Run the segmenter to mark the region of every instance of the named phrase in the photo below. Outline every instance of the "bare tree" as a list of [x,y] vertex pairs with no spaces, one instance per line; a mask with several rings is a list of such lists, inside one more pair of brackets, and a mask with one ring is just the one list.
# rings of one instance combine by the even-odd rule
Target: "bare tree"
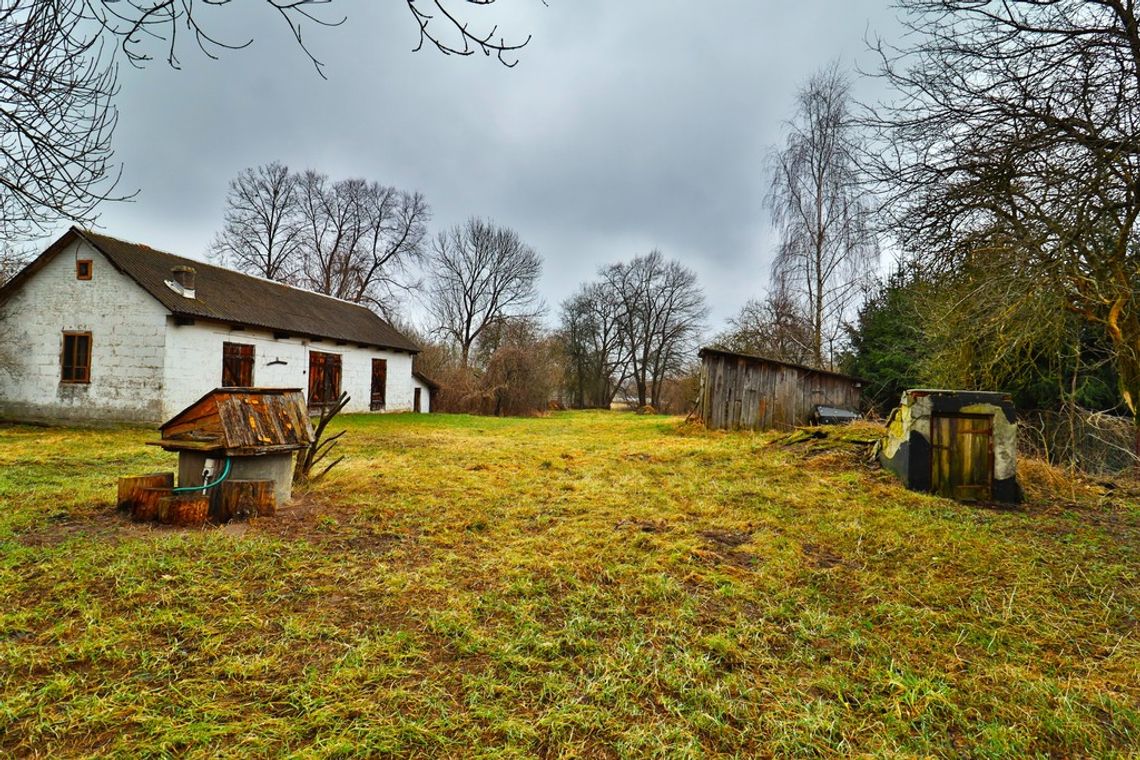
[[[23,337],[17,333],[18,322],[16,314],[9,308],[5,298],[0,297],[0,372],[10,372],[19,366],[16,360],[17,345]],[[22,269],[32,260],[33,252],[17,248],[9,244],[3,244],[0,248],[0,295],[2,295],[2,288]]]
[[714,342],[724,348],[731,351],[756,354],[780,361],[802,364],[812,364],[815,359],[813,326],[796,299],[790,295],[781,280],[777,279],[775,286],[764,300],[750,299],[735,317],[729,319],[729,329],[717,337]]
[[602,270],[603,285],[612,291],[620,303],[619,326],[629,357],[629,374],[634,384],[640,406],[658,406],[663,381],[672,374],[681,371],[699,335],[707,310],[703,294],[698,285],[695,273],[675,261],[666,261],[660,251],[655,250],[625,263],[614,264]]
[[437,332],[454,342],[460,349],[462,365],[470,366],[472,348],[490,327],[508,317],[536,316],[543,310],[535,287],[542,268],[541,257],[511,229],[496,226],[490,221],[474,218],[438,234],[433,243],[429,259],[428,308],[437,324]]
[[34,255],[31,250],[18,248],[9,243],[0,245],[0,287],[2,287],[30,262]]
[[422,195],[359,179],[330,182],[328,176],[307,170],[297,178],[297,223],[300,260],[299,284],[312,290],[346,300],[367,304],[389,315],[400,293],[413,285],[407,281],[411,265],[418,262],[423,254],[430,211]]
[[284,282],[292,282],[296,277],[302,240],[296,177],[282,164],[275,162],[267,165],[246,169],[230,182],[223,227],[212,244],[211,253],[228,265],[247,273]]
[[0,99],[4,104],[0,114],[0,230],[8,241],[35,236],[59,218],[88,219],[97,203],[115,196],[118,173],[112,162],[111,136],[118,116],[111,102],[117,91],[117,70],[76,3],[63,0],[0,0]]
[[991,334],[1016,341],[1019,326],[1030,324],[1041,303],[1057,302],[1102,330],[1112,345],[1122,399],[1135,418],[1140,414],[1140,230],[1140,16],[1134,2],[1058,0],[901,0],[913,43],[906,49],[892,49],[880,42],[881,76],[896,89],[897,99],[872,111],[867,122],[877,130],[881,150],[876,172],[890,190],[885,207],[903,245],[919,260],[957,275],[967,286],[967,297],[984,299],[995,307],[987,311]]
[[773,178],[768,204],[781,240],[772,271],[786,285],[788,292],[803,300],[812,330],[811,361],[816,366],[830,369],[843,325],[879,254],[871,229],[864,185],[858,169],[856,127],[848,109],[849,84],[835,63],[812,77],[798,95],[797,109],[783,147],[772,156]]
[[[142,66],[153,60],[152,45],[162,45],[165,59],[171,67],[179,68],[179,30],[184,29],[195,45],[209,58],[217,58],[223,51],[241,49],[252,45],[253,39],[228,39],[216,29],[225,25],[218,20],[218,7],[232,4],[235,0],[215,0],[202,4],[186,0],[50,0],[55,4],[80,12],[87,18],[96,22],[108,34],[115,38],[131,64]],[[518,61],[513,56],[530,42],[529,36],[521,40],[508,40],[494,23],[474,24],[472,15],[488,12],[497,0],[403,0],[418,27],[419,41],[414,50],[429,46],[447,55],[469,56],[477,52],[496,57],[505,65],[512,66]],[[297,44],[323,76],[323,65],[309,48],[304,38],[305,29],[314,26],[334,27],[343,24],[348,17],[327,11],[336,0],[260,0],[269,14],[285,25]]]
[[[113,104],[118,88],[114,51],[116,47],[132,65],[143,67],[159,54],[174,68],[180,67],[180,39],[189,37],[193,45],[210,58],[251,45],[252,39],[228,39],[222,15],[230,0],[0,0],[0,145],[0,189],[0,231],[8,240],[39,235],[61,218],[81,223],[91,223],[101,202],[131,197],[116,190],[121,170],[113,161],[112,137],[118,116]],[[466,56],[481,52],[511,67],[530,38],[510,40],[492,22],[477,23],[497,0],[405,0],[404,5],[419,29],[417,50],[427,46],[446,54]],[[308,46],[306,32],[313,27],[335,27],[347,20],[330,9],[335,0],[261,0],[260,6],[272,18],[284,24],[295,41],[323,77],[323,65]]]
[[623,338],[621,327],[621,303],[616,293],[599,282],[583,284],[576,294],[562,303],[560,338],[565,356],[566,383],[571,396],[570,404],[578,408],[608,408],[628,376],[629,368],[629,349]]

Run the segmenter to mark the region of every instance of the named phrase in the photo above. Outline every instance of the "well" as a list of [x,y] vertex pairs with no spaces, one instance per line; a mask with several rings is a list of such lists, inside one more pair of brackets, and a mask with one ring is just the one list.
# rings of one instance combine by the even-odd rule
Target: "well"
[[[223,476],[230,482],[272,481],[276,505],[285,505],[291,497],[294,452],[309,447],[314,436],[301,389],[291,388],[218,388],[208,393],[160,427],[162,439],[155,443],[166,450],[179,452],[178,481],[180,488],[196,487],[219,481]],[[211,513],[216,515],[218,496],[222,489],[213,489]]]

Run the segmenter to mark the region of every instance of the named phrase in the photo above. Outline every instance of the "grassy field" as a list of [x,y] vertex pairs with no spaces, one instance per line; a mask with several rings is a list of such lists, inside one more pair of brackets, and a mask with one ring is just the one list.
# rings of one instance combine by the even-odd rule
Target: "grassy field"
[[172,455],[142,444],[156,434],[138,429],[99,431],[0,427],[0,755],[312,756],[681,757],[781,755],[1134,756],[1140,746],[1140,508],[1134,498],[1061,493],[1013,511],[971,506],[911,493],[849,454],[772,445],[773,436],[708,433],[670,418],[599,412],[510,420],[435,415],[346,418],[348,461],[276,519],[218,529],[180,530],[133,525],[113,513],[116,477],[172,467]]

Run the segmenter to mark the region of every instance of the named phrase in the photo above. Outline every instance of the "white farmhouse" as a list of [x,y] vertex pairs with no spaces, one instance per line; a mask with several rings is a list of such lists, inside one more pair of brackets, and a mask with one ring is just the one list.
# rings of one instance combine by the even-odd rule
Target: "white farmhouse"
[[418,346],[363,306],[72,227],[0,291],[0,419],[55,422],[158,422],[168,419],[215,387],[288,387],[304,389],[310,408],[318,408],[346,391],[352,399],[345,411],[430,411],[433,383],[413,373],[412,360]]

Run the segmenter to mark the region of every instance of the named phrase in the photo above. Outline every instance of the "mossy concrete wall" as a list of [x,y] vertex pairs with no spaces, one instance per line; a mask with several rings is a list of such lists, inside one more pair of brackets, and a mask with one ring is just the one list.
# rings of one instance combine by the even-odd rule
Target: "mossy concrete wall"
[[993,498],[998,501],[1012,503],[1020,502],[1021,493],[1016,481],[1017,428],[1014,405],[1008,394],[985,392],[916,389],[906,391],[888,421],[888,433],[878,451],[878,458],[883,467],[895,473],[909,489],[921,491],[931,491],[932,420],[935,415],[969,414],[992,417],[993,470]]

